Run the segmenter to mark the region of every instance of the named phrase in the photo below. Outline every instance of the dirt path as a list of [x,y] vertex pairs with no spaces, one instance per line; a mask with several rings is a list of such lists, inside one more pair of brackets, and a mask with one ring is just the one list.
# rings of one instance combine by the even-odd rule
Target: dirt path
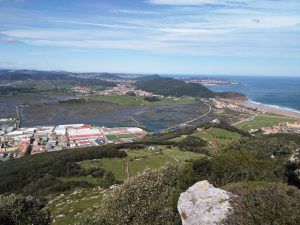
[[260,115],[262,113],[260,112],[259,112],[254,115],[248,118],[237,122],[231,125],[235,126],[239,124],[244,122],[248,122],[254,120],[255,118],[256,117]]
[[124,164],[125,162],[125,171],[127,175],[127,177],[128,179],[130,175],[129,174],[129,162],[126,158]]

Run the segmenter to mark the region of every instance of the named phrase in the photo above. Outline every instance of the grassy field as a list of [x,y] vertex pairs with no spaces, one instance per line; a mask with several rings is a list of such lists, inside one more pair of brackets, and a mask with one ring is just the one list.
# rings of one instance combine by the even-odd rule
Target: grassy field
[[83,181],[93,185],[100,185],[102,184],[102,180],[101,178],[97,178],[92,176],[86,176],[82,177],[62,177],[58,179],[64,182],[81,181]]
[[174,149],[167,149],[163,151],[164,153],[165,154],[171,157],[176,161],[179,162],[183,162],[187,160],[193,159],[197,159],[203,157],[203,155],[196,153],[186,151],[182,151],[176,148],[172,148]]
[[93,215],[95,210],[100,207],[101,203],[102,197],[105,191],[101,189],[95,188],[93,189],[79,190],[69,193],[61,195],[55,198],[47,204],[47,208],[50,210],[54,225],[64,225],[73,224],[77,223],[78,224],[84,220],[84,218],[88,218]]
[[[168,163],[180,164],[185,162],[187,160],[203,157],[203,154],[182,151],[177,148],[172,148],[170,149],[164,146],[151,146],[147,148],[139,150],[132,150],[130,149],[126,150],[128,157],[124,159],[110,159],[90,160],[77,163],[85,169],[103,167],[107,170],[113,172],[118,180],[122,181],[127,178],[128,175],[133,176],[142,171],[148,168],[151,169],[156,169]],[[77,190],[73,192],[61,195],[53,199],[47,206],[50,209],[52,217],[54,220],[53,224],[58,225],[73,224],[82,222],[83,218],[87,218],[93,216],[95,210],[100,207],[103,194],[106,192],[100,188],[92,188],[94,189]],[[85,177],[60,178],[63,182],[78,181],[85,181],[91,184],[97,185],[99,180],[90,176]]]
[[102,159],[100,160],[99,160],[102,166],[107,170],[112,172],[115,176],[117,180],[122,181],[126,178],[127,178],[127,174],[125,168],[125,159]]
[[[216,141],[218,145],[224,145],[229,143],[235,140],[237,140],[241,138],[241,135],[237,133],[228,131],[223,129],[215,128],[211,128],[203,132],[195,131],[192,135],[192,136],[197,137],[204,140],[209,141],[207,142],[214,140]],[[182,136],[172,139],[169,140],[179,142],[185,138],[186,138],[186,135],[182,135]],[[210,149],[208,148],[207,148],[208,150]]]
[[194,98],[188,97],[178,98],[177,100],[164,98],[160,101],[154,102],[144,101],[144,97],[136,96],[103,96],[95,95],[88,98],[92,101],[101,102],[107,102],[116,104],[124,106],[138,106],[145,105],[149,106],[154,105],[177,105],[192,104],[196,104],[197,102]]
[[241,138],[241,135],[237,133],[228,131],[223,129],[217,128],[211,128],[207,130],[207,133],[217,138],[222,139],[232,139],[236,140]]
[[258,129],[264,127],[269,127],[275,125],[276,123],[287,122],[292,122],[296,120],[288,117],[285,117],[272,114],[263,114],[265,115],[260,115],[255,117],[253,120],[249,121],[242,122],[236,125],[237,128],[245,130]]
[[155,169],[160,167],[168,163],[176,163],[176,161],[171,157],[167,155],[160,155],[156,156],[151,156],[143,158],[133,160],[128,162],[129,175],[132,176],[136,175],[137,173],[149,168],[150,169]]
[[[183,163],[188,160],[203,157],[203,155],[201,154],[183,151],[175,147],[171,148],[170,149],[164,146],[153,146],[146,149],[136,150],[130,150],[132,149],[125,150],[128,154],[127,158],[123,159],[106,159],[83,161],[78,164],[85,169],[93,168],[102,167],[108,171],[111,171],[115,176],[117,180],[122,181],[129,177],[134,175],[139,172],[141,172],[147,168],[154,169],[158,168],[168,163]],[[81,180],[96,185],[102,181],[98,178],[95,178],[87,176],[89,177],[61,178],[61,180],[66,182],[75,181],[79,181]]]

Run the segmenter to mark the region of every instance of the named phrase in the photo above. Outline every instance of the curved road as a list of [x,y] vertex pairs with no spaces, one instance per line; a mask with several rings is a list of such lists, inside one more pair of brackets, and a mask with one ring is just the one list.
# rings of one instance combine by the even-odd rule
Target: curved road
[[186,126],[190,123],[192,123],[200,119],[201,119],[206,116],[212,111],[212,108],[208,103],[202,102],[209,107],[209,108],[208,112],[196,118],[185,122],[174,126],[172,127],[167,128],[160,131],[160,132],[164,132],[174,129],[178,127]]

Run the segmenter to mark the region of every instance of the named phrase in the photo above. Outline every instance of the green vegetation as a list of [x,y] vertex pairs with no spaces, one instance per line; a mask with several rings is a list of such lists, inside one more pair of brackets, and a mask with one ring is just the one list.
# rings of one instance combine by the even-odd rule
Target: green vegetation
[[187,136],[187,137],[180,141],[178,146],[182,149],[186,151],[202,153],[202,154],[209,155],[209,152],[205,149],[202,147],[206,147],[208,143],[204,140],[193,136]]
[[7,196],[3,195],[0,195],[0,224],[5,225],[49,225],[51,222],[50,215],[49,211],[44,208],[44,204],[38,200],[37,200],[30,196],[26,197],[19,195],[12,194]]
[[125,171],[125,163],[124,159],[104,159],[100,160],[100,162],[103,167],[104,168],[108,171],[110,171],[113,173],[117,180],[122,181],[126,178],[127,178],[127,175]]
[[51,200],[47,205],[47,209],[51,212],[51,216],[53,221],[52,224],[54,225],[58,225],[75,224],[75,221],[78,225],[87,219],[85,218],[89,218],[93,216],[96,211],[100,208],[103,195],[106,191],[102,189],[96,188],[91,189],[82,189],[60,195]]
[[187,151],[183,151],[176,148],[171,148],[173,149],[167,149],[163,151],[164,154],[169,156],[173,158],[176,162],[186,162],[191,160],[195,160],[204,157],[204,155],[197,153]]
[[118,141],[118,137],[115,135],[108,135],[106,136],[109,141],[114,141],[112,142]]
[[136,82],[135,85],[137,88],[142,90],[165,96],[173,96],[180,97],[184,96],[203,97],[208,97],[206,98],[218,96],[227,97],[231,97],[229,98],[236,97],[245,98],[244,94],[229,92],[231,93],[216,93],[212,91],[200,84],[194,83],[186,83],[183,81],[171,78],[166,78],[158,76],[148,76],[150,77],[145,77]]
[[232,200],[232,205],[234,205],[234,213],[229,216],[224,223],[226,225],[232,225],[237,224],[241,225],[258,224],[286,224],[295,225],[299,224],[300,218],[300,193],[299,189],[281,183],[251,182],[247,182],[245,183],[240,183],[228,185],[225,189],[240,197],[237,197]]
[[[300,166],[298,162],[288,162],[289,158],[300,146],[300,139],[299,135],[286,134],[250,136],[245,132],[221,122],[220,124],[204,123],[199,131],[194,127],[188,127],[183,129],[160,134],[150,135],[136,143],[104,146],[95,148],[76,150],[71,150],[25,157],[7,162],[0,165],[1,193],[20,193],[24,195],[32,194],[42,197],[48,202],[46,208],[42,205],[40,209],[44,212],[50,211],[55,225],[72,224],[142,224],[160,224],[181,225],[180,217],[177,211],[177,204],[180,193],[184,192],[189,187],[200,180],[207,180],[215,186],[232,192],[235,197],[231,199],[233,212],[223,223],[230,225],[235,224],[298,224],[300,212],[299,198],[300,192],[295,186],[300,187],[300,182],[295,172]],[[213,139],[220,141],[212,151],[206,146],[208,141]],[[0,205],[0,215],[9,215],[14,212],[9,206],[7,211]],[[210,152],[201,152],[205,149]]]
[[0,94],[8,94],[31,93],[36,93],[51,92],[49,93],[65,92],[69,91],[71,87],[78,85],[88,86],[107,87],[113,87],[117,85],[112,82],[105,81],[100,79],[92,78],[82,78],[73,73],[61,72],[47,72],[43,71],[23,70],[19,71],[9,72],[1,72],[0,81],[4,83],[9,82],[10,86],[3,87],[1,86],[0,90]]
[[176,173],[179,168],[169,165],[157,170],[152,171],[148,170],[141,173],[136,176],[125,181],[124,184],[112,190],[112,192],[104,197],[101,207],[98,211],[99,213],[92,218],[86,220],[84,224],[94,225],[103,224],[109,225],[120,224],[150,224],[154,225],[167,224],[171,224],[173,217],[173,211],[171,206],[172,200],[172,194],[174,191],[174,187],[176,183]]
[[135,86],[139,89],[157,94],[165,96],[172,96],[181,97],[185,95],[186,96],[203,97],[213,97],[214,93],[207,88],[200,84],[190,83],[186,83],[183,81],[181,81],[171,78],[156,77],[152,79],[144,79],[135,83]]
[[128,166],[129,168],[129,172],[130,176],[133,176],[140,172],[144,171],[146,169],[155,169],[160,168],[160,167],[165,165],[170,162],[171,163],[176,163],[176,160],[171,157],[167,155],[162,155],[160,156],[148,157],[140,159],[136,159],[132,161],[130,161]]
[[[149,146],[151,147],[138,149],[139,150],[129,149],[129,148],[125,150],[128,156],[123,159],[105,159],[84,161],[79,163],[83,168],[102,168],[113,173],[115,177],[118,181],[124,181],[127,177],[131,177],[142,171],[146,169],[156,169],[168,163],[177,164],[185,163],[185,162],[203,157],[203,155],[198,153],[194,153],[187,151],[180,150],[178,147],[154,146]],[[85,177],[81,180],[92,184],[95,182],[93,178],[89,177]],[[80,180],[80,178],[76,178],[76,182]],[[68,180],[72,180],[72,178]]]
[[126,153],[112,148],[109,146],[105,146],[101,148],[95,147],[78,150],[71,150],[23,157],[19,159],[11,160],[0,165],[0,177],[1,181],[0,186],[0,193],[15,192],[23,192],[34,195],[44,196],[47,194],[66,191],[78,187],[87,187],[92,186],[88,183],[83,181],[78,182],[74,181],[70,182],[64,182],[58,179],[60,177],[79,177],[92,175],[94,177],[98,177],[101,181],[103,186],[107,187],[115,182],[113,174],[107,172],[100,168],[85,170],[80,167],[77,162],[88,160],[106,158],[121,158],[126,157]]
[[287,122],[293,122],[296,120],[291,118],[276,115],[268,114],[262,114],[264,115],[260,115],[253,118],[253,120],[247,121],[242,122],[237,124],[236,127],[240,129],[245,130],[258,129],[264,127],[270,127],[278,123]]

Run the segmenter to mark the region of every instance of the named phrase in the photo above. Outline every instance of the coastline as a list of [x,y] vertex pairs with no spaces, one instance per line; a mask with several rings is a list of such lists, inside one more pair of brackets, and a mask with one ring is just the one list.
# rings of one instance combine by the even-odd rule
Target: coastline
[[235,100],[234,103],[241,106],[247,107],[256,108],[260,111],[274,114],[287,117],[293,118],[299,120],[300,120],[300,112],[298,112],[282,108],[278,108],[267,105],[260,103],[255,102],[248,100]]

